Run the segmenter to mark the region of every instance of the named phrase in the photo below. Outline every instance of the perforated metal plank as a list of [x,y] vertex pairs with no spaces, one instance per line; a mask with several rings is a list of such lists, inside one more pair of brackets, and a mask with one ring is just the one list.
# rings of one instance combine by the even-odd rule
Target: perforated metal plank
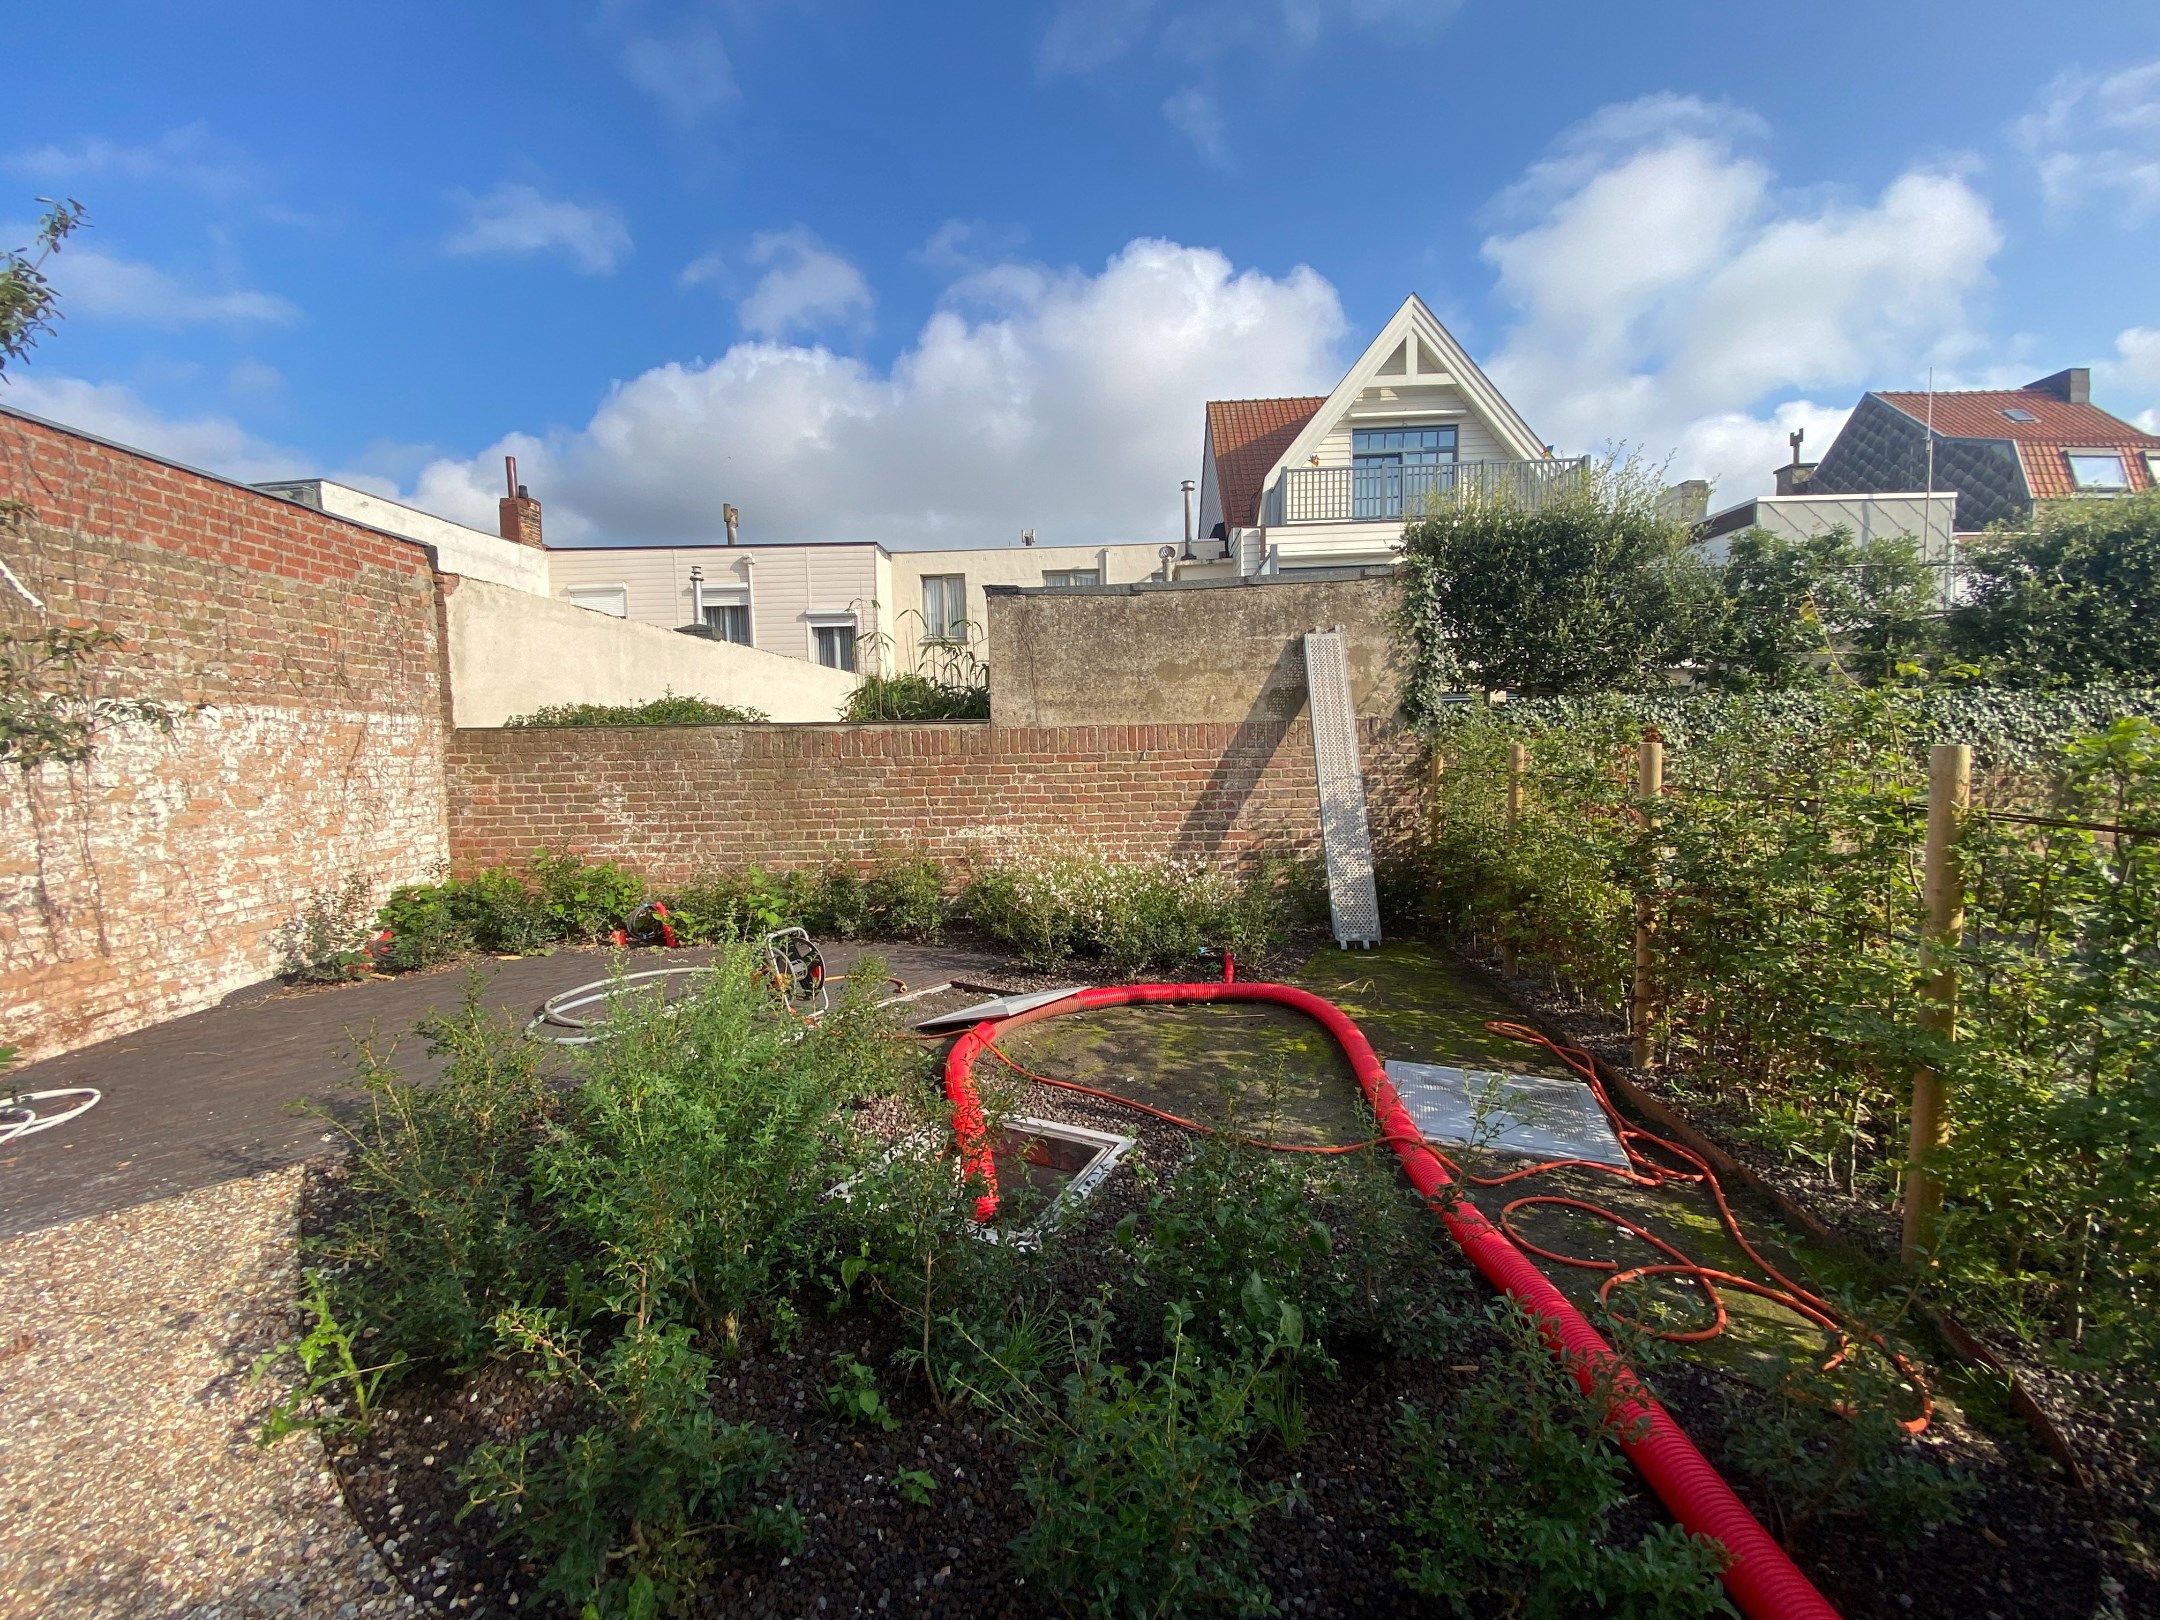
[[1362,773],[1345,651],[1339,631],[1315,630],[1304,635],[1304,646],[1323,848],[1327,867],[1333,932],[1342,947],[1378,945],[1381,937],[1365,788]]
[[1574,1079],[1495,1073],[1448,1066],[1390,1060],[1384,1065],[1388,1077],[1426,1140],[1477,1147],[1539,1159],[1582,1159],[1626,1170],[1630,1164],[1605,1114],[1586,1084]]

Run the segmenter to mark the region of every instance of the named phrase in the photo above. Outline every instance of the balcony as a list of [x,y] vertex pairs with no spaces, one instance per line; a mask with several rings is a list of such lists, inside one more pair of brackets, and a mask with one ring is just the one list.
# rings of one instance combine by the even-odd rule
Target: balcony
[[1534,508],[1576,486],[1587,475],[1588,457],[1558,459],[1477,461],[1375,466],[1338,466],[1286,469],[1281,482],[1281,521],[1288,524],[1403,521],[1417,519],[1433,506],[1469,500],[1503,500]]

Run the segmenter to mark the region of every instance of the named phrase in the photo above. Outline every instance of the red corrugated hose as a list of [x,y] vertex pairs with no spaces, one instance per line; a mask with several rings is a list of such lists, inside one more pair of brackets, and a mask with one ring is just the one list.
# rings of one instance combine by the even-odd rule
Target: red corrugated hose
[[[1549,1346],[1588,1391],[1605,1375],[1615,1393],[1617,1442],[1683,1529],[1718,1540],[1730,1555],[1722,1579],[1735,1604],[1752,1620],[1836,1620],[1836,1612],[1742,1503],[1690,1439],[1588,1321],[1510,1239],[1461,1194],[1447,1195],[1458,1179],[1447,1160],[1427,1143],[1385,1074],[1384,1066],[1355,1022],[1327,1000],[1295,986],[1230,980],[1219,983],[1153,984],[1089,988],[1014,1016],[973,1026],[956,1042],[946,1061],[944,1079],[964,1171],[982,1187],[975,1218],[987,1223],[997,1210],[996,1173],[972,1066],[1006,1030],[1051,1017],[1124,1005],[1244,1001],[1282,1006],[1309,1016],[1330,1034],[1346,1056],[1388,1142],[1411,1181],[1482,1276],[1522,1305],[1538,1322]],[[1712,1278],[1797,1307],[1821,1302],[1794,1286],[1778,1290],[1690,1265],[1681,1257],[1675,1266],[1641,1268],[1627,1275],[1680,1275],[1708,1288]],[[1553,1047],[1588,1076],[1596,1088],[1594,1067]],[[1787,1281],[1740,1240],[1780,1284]],[[1633,1134],[1662,1148],[1670,1145],[1637,1130]],[[1800,1314],[1834,1328],[1810,1309]],[[1617,1220],[1609,1211],[1585,1204],[1594,1213]],[[1721,1215],[1731,1214],[1718,1191]]]

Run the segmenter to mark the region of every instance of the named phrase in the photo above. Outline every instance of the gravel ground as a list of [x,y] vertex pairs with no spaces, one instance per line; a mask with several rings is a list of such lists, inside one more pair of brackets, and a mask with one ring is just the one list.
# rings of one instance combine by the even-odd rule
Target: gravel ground
[[264,1451],[253,1442],[275,1381],[250,1388],[246,1374],[259,1353],[291,1333],[297,1201],[304,1171],[295,1167],[0,1242],[0,1408],[8,1415],[0,1468],[0,1620],[36,1615],[245,1617],[300,1614],[362,1620],[414,1612],[345,1508],[319,1443],[304,1433]]

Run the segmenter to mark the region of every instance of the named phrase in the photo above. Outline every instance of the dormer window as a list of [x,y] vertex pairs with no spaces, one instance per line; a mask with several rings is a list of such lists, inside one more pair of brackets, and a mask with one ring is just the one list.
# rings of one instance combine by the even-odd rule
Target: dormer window
[[2099,493],[2117,493],[2129,488],[2124,458],[2119,452],[2072,452],[2067,453],[2073,483],[2079,491]]
[[2018,423],[2031,423],[2039,420],[2036,414],[2021,407],[2009,407],[2003,409],[2001,413],[2007,420]]

